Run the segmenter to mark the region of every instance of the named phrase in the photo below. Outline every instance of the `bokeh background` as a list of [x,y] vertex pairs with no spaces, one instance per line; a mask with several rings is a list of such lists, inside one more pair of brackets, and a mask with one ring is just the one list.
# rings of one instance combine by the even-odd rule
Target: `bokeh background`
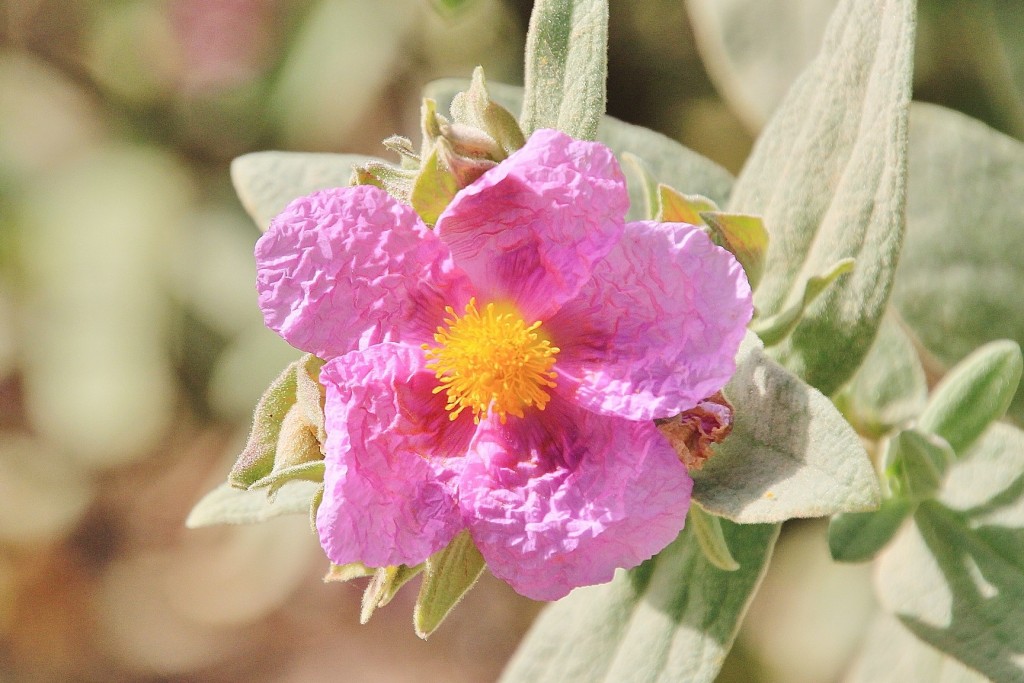
[[[417,640],[411,629],[412,586],[364,626],[358,625],[360,586],[322,583],[326,563],[304,517],[282,518],[260,526],[186,530],[182,523],[197,498],[223,480],[246,435],[253,407],[262,390],[297,353],[263,327],[256,303],[252,246],[260,233],[234,197],[227,168],[233,156],[264,149],[352,152],[386,156],[379,141],[397,132],[418,140],[419,91],[432,78],[468,75],[480,63],[491,80],[521,84],[522,47],[531,3],[493,0],[0,0],[0,681],[493,681],[539,608],[488,575],[429,642]],[[608,113],[665,133],[737,172],[777,93],[767,92],[750,104],[720,98],[702,61],[683,0],[612,2]],[[720,681],[837,681],[874,610],[867,567],[834,566],[828,558],[821,521],[788,524],[771,570]],[[923,2],[915,96],[962,110],[1020,138],[1024,116],[989,40],[978,30],[975,0]],[[766,54],[763,63],[783,85],[818,44],[820,22],[808,20],[786,39],[787,54]],[[800,0],[825,17],[835,0]],[[702,32],[710,15],[693,13]]]

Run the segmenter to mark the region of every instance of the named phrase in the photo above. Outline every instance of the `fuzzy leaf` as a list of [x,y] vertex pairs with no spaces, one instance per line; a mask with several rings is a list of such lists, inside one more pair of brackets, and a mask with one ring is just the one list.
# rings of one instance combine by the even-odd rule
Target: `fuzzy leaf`
[[900,498],[890,498],[882,501],[878,510],[865,512],[842,513],[833,517],[830,521],[828,532],[829,548],[833,559],[842,562],[862,562],[872,559],[894,536],[904,521],[912,512],[916,504]]
[[301,360],[290,363],[273,382],[260,399],[255,408],[252,427],[246,444],[228,476],[229,484],[239,488],[247,488],[257,481],[269,475],[273,469],[277,447],[285,417],[296,403],[296,387],[297,381],[296,370],[303,364]]
[[864,647],[856,659],[848,676],[844,679],[844,683],[907,683],[913,681],[925,681],[937,683],[988,683],[989,679],[963,665],[959,662],[916,638],[897,620],[887,615],[879,615],[869,630]]
[[414,612],[414,626],[418,636],[425,640],[436,630],[469,590],[473,587],[485,568],[485,561],[466,530],[456,536],[446,548],[428,558],[423,581]]
[[274,517],[286,514],[308,513],[311,501],[321,486],[315,482],[303,481],[292,481],[282,486],[273,500],[260,490],[251,491],[238,489],[227,484],[223,484],[204,496],[191,511],[185,523],[188,529],[221,524],[244,524],[261,522]]
[[940,437],[922,432],[916,429],[908,429],[900,432],[888,441],[887,451],[884,456],[885,472],[894,495],[910,501],[922,501],[932,498],[941,488],[949,467],[955,456],[949,444]]
[[1003,417],[1017,389],[1024,365],[1020,348],[1015,342],[1004,340],[990,343],[972,353],[949,372],[934,390],[918,422],[920,429],[939,435],[947,441],[956,453],[961,453],[968,448],[992,422]]
[[739,569],[739,565],[732,556],[724,536],[720,518],[707,513],[698,505],[694,504],[690,508],[687,520],[691,527],[696,539],[708,561],[715,567],[724,571],[734,571]]
[[[1024,144],[962,114],[931,105],[915,104],[911,113],[910,179],[906,242],[893,291],[893,303],[925,348],[947,367],[951,367],[982,344],[997,339],[1011,339],[1024,346],[1024,301],[1019,295],[1024,276],[1024,202],[1019,201],[1020,188],[1024,186]],[[1024,420],[1024,392],[1020,392],[1009,411],[1016,420]]]
[[821,52],[796,82],[759,139],[735,185],[727,211],[762,216],[770,237],[763,278],[755,296],[755,307],[768,319],[800,303],[807,279],[831,269],[839,260],[852,257],[859,263],[854,272],[831,286],[805,312],[791,335],[771,351],[773,355],[822,392],[832,394],[855,372],[872,343],[887,301],[902,239],[906,172],[907,119],[914,40],[915,4],[912,0],[842,0],[830,20]]
[[877,437],[916,418],[926,406],[928,390],[925,373],[913,344],[895,314],[890,311],[883,319],[879,332],[864,362],[851,381],[834,399],[842,412],[860,433]]
[[913,517],[914,523],[906,525],[880,556],[876,580],[880,601],[886,610],[896,615],[914,635],[997,681],[1024,681],[1024,621],[1020,617],[1020,606],[1024,600],[1024,432],[997,422],[952,466],[946,480],[946,486],[937,500],[922,502]]
[[690,529],[684,529],[680,537],[658,555],[630,572],[619,572],[610,584],[577,589],[565,598],[547,607],[530,629],[500,680],[504,683],[652,683],[656,681],[686,681],[690,683],[709,683],[714,680],[736,635],[741,618],[765,572],[780,527],[773,525],[738,525],[722,521],[723,535],[740,567],[737,571],[722,571],[709,562]]
[[303,153],[268,151],[247,154],[233,160],[231,167],[231,176],[236,191],[243,206],[261,230],[266,231],[272,219],[294,199],[320,189],[348,186],[354,167],[372,162],[384,164],[382,160],[370,157],[344,154]]
[[595,140],[599,122],[605,110],[607,70],[608,0],[539,0],[534,3],[527,35],[525,77],[525,95],[521,123],[526,137],[539,128],[556,128],[578,139]]
[[742,523],[778,522],[795,517],[819,517],[841,512],[855,512],[875,508],[880,500],[876,473],[858,437],[828,399],[767,356],[749,333],[738,355],[738,369],[723,391],[734,407],[735,420],[731,434],[722,442],[713,446],[714,454],[700,470],[691,473],[694,480],[693,497],[709,512]]

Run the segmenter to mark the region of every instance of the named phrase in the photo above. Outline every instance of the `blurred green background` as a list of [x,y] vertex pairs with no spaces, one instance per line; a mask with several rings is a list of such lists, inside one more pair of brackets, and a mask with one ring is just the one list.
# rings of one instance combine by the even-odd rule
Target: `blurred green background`
[[[184,530],[183,519],[200,495],[222,481],[245,436],[253,407],[266,385],[298,353],[264,328],[256,304],[252,247],[259,233],[234,196],[227,169],[233,156],[264,149],[352,152],[386,156],[379,141],[395,132],[418,140],[418,93],[434,77],[467,76],[480,63],[492,81],[519,83],[529,2],[379,0],[0,0],[0,681],[128,680],[275,681],[485,681],[494,679],[539,607],[487,576],[429,643],[416,639],[410,626],[414,590],[408,589],[364,627],[358,626],[360,587],[322,584],[326,563],[304,518],[279,519],[257,527]],[[833,0],[803,1],[802,24],[781,39],[789,53],[765,53],[756,64],[772,73],[752,100],[719,98],[708,71],[722,84],[722,70],[702,65],[686,5],[681,1],[612,2],[608,113],[664,132],[736,172],[785,84],[814,50]],[[831,565],[818,521],[790,524],[721,681],[837,681],[873,611],[868,568]],[[1020,138],[1022,110],[984,32],[965,30],[978,20],[973,1],[925,3],[919,32],[917,96],[960,109]],[[706,53],[713,53],[714,1],[691,2]]]

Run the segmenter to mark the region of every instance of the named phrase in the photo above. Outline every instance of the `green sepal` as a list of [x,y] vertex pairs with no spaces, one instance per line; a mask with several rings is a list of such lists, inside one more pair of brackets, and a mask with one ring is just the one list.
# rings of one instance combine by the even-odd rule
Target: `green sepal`
[[795,302],[777,314],[765,319],[757,319],[749,326],[761,339],[765,346],[772,346],[782,341],[791,334],[800,321],[806,309],[825,289],[839,277],[852,271],[856,260],[852,258],[843,258],[836,262],[830,269],[823,273],[809,278],[805,283],[802,296]]
[[732,556],[723,532],[720,519],[716,516],[705,512],[697,503],[692,503],[688,513],[688,522],[692,527],[695,536],[701,549],[709,563],[722,571],[736,571],[741,567]]
[[363,165],[354,167],[350,185],[371,185],[382,189],[401,203],[408,203],[417,174],[417,170],[398,168],[380,162],[370,162]]
[[277,445],[285,416],[296,402],[296,369],[302,361],[300,360],[292,363],[274,380],[258,402],[254,412],[253,424],[246,444],[228,476],[228,483],[238,488],[246,489],[253,483],[269,475],[273,469]]
[[399,565],[378,568],[366,588],[363,595],[360,617],[361,624],[366,624],[377,608],[386,606],[406,583],[423,571],[425,565],[421,563],[415,566]]
[[486,565],[484,560],[468,532],[464,530],[455,537],[446,548],[427,559],[424,577],[414,611],[414,628],[419,637],[426,639],[434,632],[480,577]]
[[975,442],[992,422],[1004,416],[1016,392],[1024,365],[1020,348],[1015,341],[999,340],[982,346],[957,364],[936,387],[918,421],[918,426],[921,430],[938,435],[947,441],[955,453],[962,454]]
[[684,194],[665,184],[657,184],[658,209],[654,219],[661,222],[681,222],[696,225],[701,225],[705,223],[701,213],[706,212],[716,212],[719,208],[713,200],[698,194]]
[[830,552],[833,559],[840,562],[864,562],[872,559],[895,535],[904,521],[915,509],[917,503],[901,498],[889,498],[883,500],[878,510],[866,512],[840,513],[830,520],[828,532],[828,540]]
[[318,530],[316,520],[319,507],[322,502],[325,490],[325,486],[322,482],[314,493],[309,502],[308,511],[310,526],[311,529],[314,534],[318,534]]
[[421,156],[415,151],[411,140],[403,136],[393,135],[382,141],[382,145],[387,149],[400,157],[402,169],[409,170],[419,170],[421,163]]
[[709,227],[712,235],[718,244],[733,254],[744,269],[751,288],[755,289],[762,276],[769,237],[762,220],[759,216],[711,211],[703,211],[699,215]]
[[941,490],[947,472],[955,457],[954,452],[946,441],[938,436],[913,429],[908,429],[900,432],[889,440],[883,459],[886,478],[895,497],[917,502],[933,498]]
[[495,143],[502,153],[502,157],[492,159],[499,161],[525,145],[525,137],[514,115],[506,108],[490,99],[482,67],[478,66],[474,69],[470,86],[466,91],[456,94],[451,103],[450,111],[455,122],[478,129],[483,132]]
[[438,158],[442,168],[446,168],[454,177],[457,188],[465,187],[475,181],[484,173],[498,164],[487,157],[478,157],[461,154],[456,151],[448,137],[442,137],[435,142]]
[[[325,439],[323,412],[323,389],[316,378],[324,362],[311,354],[305,354],[302,358],[290,364],[274,381],[257,404],[252,427],[247,443],[228,476],[228,483],[238,488],[252,488],[273,474],[323,457],[320,445]],[[287,479],[273,478],[274,492]]]
[[433,226],[441,214],[451,201],[459,189],[459,184],[454,174],[441,162],[440,147],[446,143],[442,140],[436,140],[423,162],[423,165],[413,185],[409,201],[426,225]]
[[335,582],[347,582],[351,580],[373,576],[377,570],[369,567],[361,563],[356,562],[342,565],[330,564],[327,572],[323,578],[323,581],[328,583]]

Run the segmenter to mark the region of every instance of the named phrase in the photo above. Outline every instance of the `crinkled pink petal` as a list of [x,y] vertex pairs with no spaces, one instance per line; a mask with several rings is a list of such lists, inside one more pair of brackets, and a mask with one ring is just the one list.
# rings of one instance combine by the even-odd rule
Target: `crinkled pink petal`
[[330,361],[321,369],[321,383],[326,387],[325,422],[327,434],[324,496],[317,515],[317,527],[324,552],[336,564],[359,562],[372,567],[418,563],[446,545],[463,526],[453,488],[475,427],[469,415],[450,422],[444,408],[444,397],[432,394],[432,374],[425,370],[422,350],[402,344],[382,343],[362,351],[353,351]]
[[545,411],[503,426],[493,418],[482,421],[460,481],[460,503],[467,524],[491,571],[523,595],[538,600],[556,600],[575,588],[610,581],[616,568],[630,568],[656,554],[677,536],[684,524],[693,484],[684,466],[652,422],[636,422],[592,413],[554,399]]
[[609,149],[601,144],[575,140],[556,130],[537,130],[520,150],[458,193],[437,222],[437,231],[450,248],[458,266],[467,273],[482,301],[505,300],[514,302],[528,320],[543,320],[557,310],[560,304],[574,296],[589,277],[593,263],[603,257],[621,237],[628,200],[624,180],[618,165]]
[[258,298],[267,325],[295,347],[326,359],[387,339],[428,340],[444,315],[444,306],[468,301],[468,280],[454,268],[448,248],[424,226],[414,211],[373,186],[357,186],[319,191],[291,202],[256,244]]
[[696,405],[699,401],[721,389],[735,371],[735,356],[752,313],[751,290],[740,265],[729,252],[713,244],[704,232],[694,226],[678,223],[637,222],[627,225],[623,238],[607,258],[594,266],[593,279],[543,327],[561,350],[556,365],[560,393],[590,410],[635,420],[669,417]]

